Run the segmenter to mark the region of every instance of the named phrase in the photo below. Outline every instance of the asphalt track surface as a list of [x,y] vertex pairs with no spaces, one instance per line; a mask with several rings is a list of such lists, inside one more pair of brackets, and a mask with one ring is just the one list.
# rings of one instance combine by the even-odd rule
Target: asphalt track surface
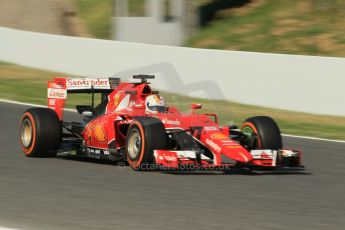
[[[304,160],[307,170],[303,173],[278,173],[252,174],[241,171],[235,171],[227,174],[213,173],[189,173],[173,174],[157,172],[134,172],[128,167],[117,167],[116,164],[79,161],[59,158],[41,159],[24,157],[19,148],[18,139],[19,119],[26,106],[11,104],[0,102],[0,226],[19,229],[185,229],[289,229],[345,229],[345,166],[345,144],[292,138],[284,138],[285,146],[303,149],[305,156]],[[77,115],[72,113],[67,113],[67,117],[71,118]]]

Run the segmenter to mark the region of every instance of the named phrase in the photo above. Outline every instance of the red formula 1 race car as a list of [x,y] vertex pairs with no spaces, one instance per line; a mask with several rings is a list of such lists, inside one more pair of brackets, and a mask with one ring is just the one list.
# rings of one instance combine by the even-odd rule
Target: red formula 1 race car
[[[192,113],[182,113],[173,107],[167,107],[164,100],[157,92],[152,90],[147,80],[155,77],[151,75],[135,75],[134,79],[140,82],[128,83],[121,83],[119,78],[99,79],[69,78],[55,78],[53,82],[48,82],[48,108],[30,108],[23,115],[21,119],[20,142],[23,152],[29,157],[40,157],[55,156],[59,153],[66,153],[100,159],[107,159],[127,162],[134,170],[157,169],[200,169],[225,170],[234,167],[240,167],[253,169],[301,168],[301,152],[296,150],[282,150],[282,140],[279,128],[272,118],[265,116],[258,116],[247,119],[239,130],[237,127],[219,126],[217,114],[197,114],[196,110],[201,108],[201,104],[192,104]],[[69,93],[92,93],[92,105],[77,105],[76,109],[82,116],[82,122],[67,122],[63,120],[63,111],[65,102]],[[101,93],[101,103],[94,107],[94,93]]]

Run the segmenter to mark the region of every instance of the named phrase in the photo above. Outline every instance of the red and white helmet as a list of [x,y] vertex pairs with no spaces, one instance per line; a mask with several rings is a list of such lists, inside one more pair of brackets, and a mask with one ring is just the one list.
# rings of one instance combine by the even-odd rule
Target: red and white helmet
[[163,112],[166,110],[166,106],[164,98],[158,95],[148,95],[145,100],[146,112],[149,113],[154,113]]

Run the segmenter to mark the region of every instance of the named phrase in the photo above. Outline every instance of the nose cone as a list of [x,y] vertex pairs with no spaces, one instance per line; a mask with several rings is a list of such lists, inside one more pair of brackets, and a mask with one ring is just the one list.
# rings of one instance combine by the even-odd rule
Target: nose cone
[[253,158],[251,154],[244,148],[242,146],[238,146],[238,148],[231,148],[233,149],[227,148],[223,149],[222,153],[227,157],[235,161],[242,163],[247,163],[253,160]]
[[253,158],[251,154],[241,145],[233,140],[232,141],[229,137],[222,133],[218,131],[210,133],[204,134],[204,136],[202,140],[210,149],[214,153],[223,155],[237,162],[243,163],[247,163],[253,160]]

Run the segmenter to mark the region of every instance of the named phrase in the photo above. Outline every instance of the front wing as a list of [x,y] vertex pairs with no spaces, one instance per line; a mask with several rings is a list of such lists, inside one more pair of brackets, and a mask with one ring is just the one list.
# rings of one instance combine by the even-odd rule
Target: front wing
[[224,161],[214,164],[212,159],[202,154],[195,151],[183,151],[161,150],[155,150],[154,155],[156,164],[164,169],[182,169],[221,170],[223,171],[235,167],[239,167],[254,169],[268,169],[289,168],[300,169],[304,168],[301,161],[302,157],[302,152],[298,150],[251,150],[250,153],[253,157],[253,160],[245,164],[240,164],[230,159],[223,157]]

